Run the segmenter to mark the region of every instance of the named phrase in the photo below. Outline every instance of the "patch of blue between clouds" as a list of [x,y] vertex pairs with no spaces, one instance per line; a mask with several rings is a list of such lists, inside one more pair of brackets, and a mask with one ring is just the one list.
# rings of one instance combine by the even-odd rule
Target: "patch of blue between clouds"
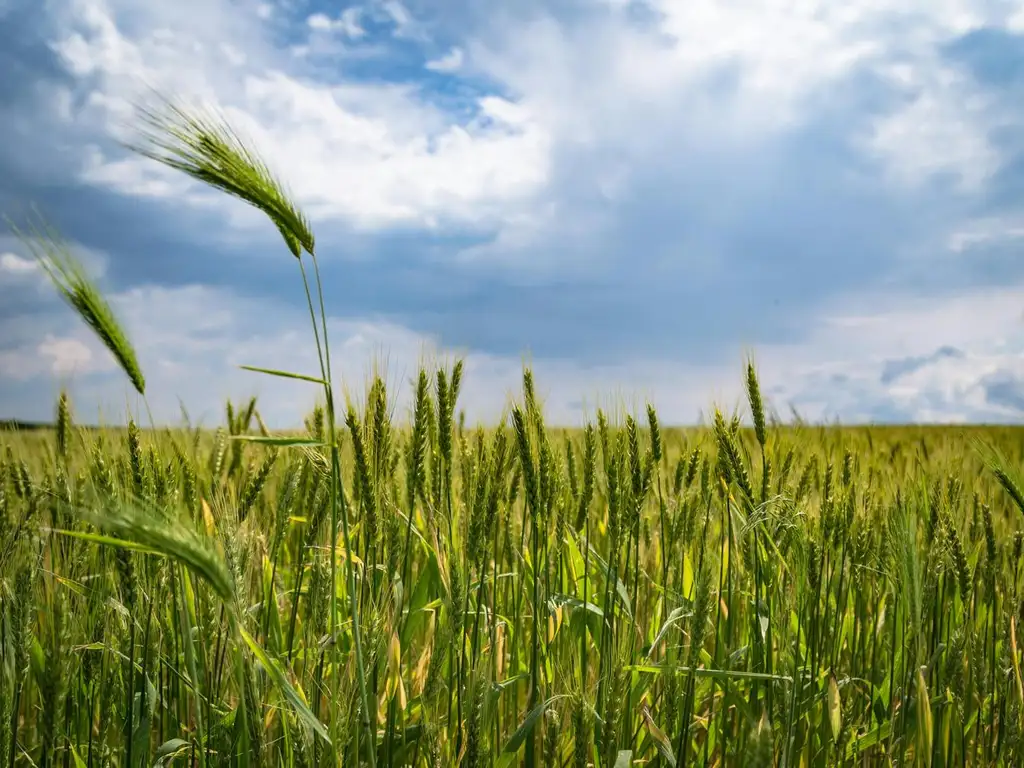
[[1006,371],[997,371],[983,377],[981,384],[985,393],[986,401],[994,405],[1010,409],[1019,413],[1024,413],[1024,380]]

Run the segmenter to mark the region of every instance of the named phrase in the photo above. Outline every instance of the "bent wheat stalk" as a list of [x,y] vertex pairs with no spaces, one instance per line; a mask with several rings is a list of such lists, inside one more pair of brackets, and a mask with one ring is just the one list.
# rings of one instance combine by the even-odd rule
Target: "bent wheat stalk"
[[[130,147],[140,154],[184,173],[195,179],[238,198],[262,211],[277,227],[292,254],[298,259],[310,314],[325,396],[327,424],[327,447],[330,453],[331,499],[331,582],[337,585],[337,531],[340,518],[345,548],[353,641],[360,697],[362,724],[367,733],[367,755],[371,766],[375,764],[376,741],[363,661],[358,595],[348,513],[342,482],[327,323],[320,270],[315,254],[315,241],[307,219],[290,199],[288,193],[255,151],[251,149],[222,117],[190,111],[166,101],[160,110],[143,109],[142,142]],[[332,639],[332,666],[336,675],[340,674],[337,653],[337,586],[330,591],[330,630]],[[320,325],[302,259],[303,251],[309,254],[313,264]]]

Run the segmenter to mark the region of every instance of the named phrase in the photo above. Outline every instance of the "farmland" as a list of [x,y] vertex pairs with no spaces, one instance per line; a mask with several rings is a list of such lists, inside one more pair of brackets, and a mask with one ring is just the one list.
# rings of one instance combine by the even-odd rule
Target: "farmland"
[[[1020,433],[1015,429],[746,427],[722,415],[707,429],[661,430],[653,408],[641,419],[604,417],[584,430],[548,430],[527,374],[523,395],[502,428],[461,428],[454,417],[460,380],[458,368],[419,376],[415,410],[394,426],[384,383],[375,381],[338,430],[341,496],[350,544],[331,549],[330,470],[323,408],[286,444],[262,444],[256,402],[230,406],[221,429],[77,429],[65,399],[56,430],[3,434],[2,539],[5,759],[11,764],[162,765],[355,765],[374,756],[380,765],[663,765],[1018,764],[1021,757],[1022,694],[1019,655],[1021,512],[1012,479],[985,462],[994,447],[1011,467],[1021,464]],[[363,717],[350,614],[355,595],[369,718]]]

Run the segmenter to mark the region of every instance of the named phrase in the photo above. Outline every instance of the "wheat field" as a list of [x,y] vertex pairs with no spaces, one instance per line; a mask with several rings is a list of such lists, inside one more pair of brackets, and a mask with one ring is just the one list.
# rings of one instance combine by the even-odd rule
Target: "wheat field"
[[[1024,462],[1024,433],[1012,427],[822,427],[769,419],[753,363],[746,367],[747,406],[738,414],[716,411],[706,428],[662,429],[653,404],[641,413],[598,411],[585,429],[549,427],[529,369],[502,423],[475,429],[458,417],[463,367],[424,368],[410,383],[413,405],[400,413],[384,381],[373,379],[360,401],[336,402],[321,280],[311,226],[255,152],[222,122],[172,107],[145,113],[138,151],[262,210],[278,228],[305,287],[319,372],[252,371],[305,382],[321,403],[294,432],[269,432],[254,401],[227,404],[219,429],[156,426],[136,413],[123,428],[76,426],[72,401],[62,393],[50,429],[0,431],[0,758],[6,766],[601,766],[1024,765],[1024,699],[1019,642],[1024,501],[1016,469]],[[144,398],[147,385],[126,329],[53,229],[41,224],[22,235],[60,294],[112,353],[132,387]]]

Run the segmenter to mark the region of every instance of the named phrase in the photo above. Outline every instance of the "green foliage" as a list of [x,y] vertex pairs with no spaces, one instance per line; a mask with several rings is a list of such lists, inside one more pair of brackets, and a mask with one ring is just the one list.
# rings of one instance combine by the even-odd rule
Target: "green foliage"
[[[1023,529],[1013,468],[1024,461],[1016,428],[827,428],[766,426],[766,451],[780,465],[824,468],[774,477],[769,501],[752,506],[738,478],[759,486],[758,437],[754,428],[675,429],[646,412],[675,481],[646,480],[642,433],[634,420],[577,430],[548,429],[536,402],[512,408],[507,427],[463,433],[448,419],[449,373],[440,410],[422,371],[407,424],[382,422],[383,383],[371,384],[365,410],[353,407],[340,459],[341,481],[363,500],[348,504],[353,543],[336,557],[355,560],[376,761],[393,765],[522,765],[534,749],[534,764],[612,765],[624,754],[655,764],[832,766],[849,761],[953,764],[1018,764],[1019,651],[1011,628],[1024,595],[1018,568]],[[133,766],[205,761],[206,765],[356,765],[367,760],[346,583],[339,581],[335,631],[330,630],[329,448],[320,440],[296,447],[242,440],[239,469],[212,482],[225,443],[216,432],[78,427],[73,441],[54,431],[4,435],[3,527],[19,533],[0,565],[4,627],[0,714],[16,724],[14,765],[63,761],[125,766],[130,732]],[[63,517],[51,518],[58,474],[68,476]],[[637,522],[611,527],[610,488],[623,515],[636,508]],[[431,430],[430,410],[451,426],[450,448]],[[169,472],[164,502],[152,497],[156,471]],[[453,468],[433,487],[430,468],[450,460]],[[713,480],[697,482],[698,467],[707,458]]]

